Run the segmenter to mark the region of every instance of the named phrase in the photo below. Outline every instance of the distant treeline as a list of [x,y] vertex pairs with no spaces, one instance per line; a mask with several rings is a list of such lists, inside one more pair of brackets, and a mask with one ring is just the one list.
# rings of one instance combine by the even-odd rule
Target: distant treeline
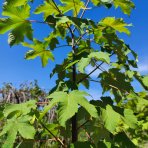
[[[0,104],[12,103],[17,104],[23,103],[30,100],[36,100],[37,102],[37,107],[39,110],[43,110],[44,106],[50,103],[49,102],[49,101],[46,97],[48,93],[44,90],[40,88],[37,81],[35,79],[35,81],[28,83],[22,83],[18,86],[20,87],[16,87],[11,83],[4,83],[4,84],[0,90]],[[53,108],[49,113],[47,118],[49,121],[50,122],[55,119],[55,108]]]

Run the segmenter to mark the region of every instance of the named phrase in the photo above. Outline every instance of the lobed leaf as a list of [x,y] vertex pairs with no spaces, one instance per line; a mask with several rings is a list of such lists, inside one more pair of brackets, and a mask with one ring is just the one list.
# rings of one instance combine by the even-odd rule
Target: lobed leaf
[[137,125],[137,119],[132,110],[128,109],[125,109],[124,112],[125,121],[130,127],[131,128],[135,128]]
[[13,5],[13,7],[18,7],[19,6],[26,5],[28,1],[31,1],[32,3],[32,0],[5,0],[5,4],[4,2],[5,5],[10,5],[8,6]]
[[107,129],[112,133],[114,133],[116,129],[117,125],[119,125],[119,124],[121,121],[121,115],[114,111],[112,107],[109,105],[108,106],[107,104],[106,109],[102,109],[102,118],[104,122],[106,129]]
[[75,17],[79,14],[79,13],[81,9],[85,8],[84,2],[80,0],[61,0],[61,1],[64,5],[63,9],[63,13],[65,13],[71,10],[72,10],[74,18]]
[[1,131],[0,136],[5,135],[3,134],[7,134],[7,138],[5,142],[4,143],[3,148],[12,147],[13,147],[13,145],[15,141],[18,131],[22,137],[26,139],[33,139],[35,134],[35,130],[33,126],[29,124],[30,116],[22,116],[18,118],[15,118],[14,116],[14,118],[7,120],[7,122],[3,128],[2,133]]
[[49,1],[45,1],[44,4],[43,4],[36,8],[35,12],[33,13],[37,14],[44,13],[44,20],[46,20],[46,18],[50,15],[58,15],[59,13],[58,9],[57,9],[52,0],[47,0]]
[[31,23],[30,22],[26,20],[30,15],[30,6],[28,5],[24,5],[19,7],[15,7],[12,5],[4,5],[2,14],[3,16],[7,16],[9,18],[0,18],[0,34],[3,34],[9,31],[12,31],[9,33],[9,37],[8,42],[10,45],[11,46],[15,44],[19,44],[19,43],[24,41],[25,35],[28,39],[32,40],[33,37],[32,33],[33,31],[31,27]]
[[120,7],[124,14],[130,15],[131,14],[131,10],[135,8],[135,6],[133,2],[131,1],[133,0],[92,0],[92,3],[96,6],[104,5],[105,7],[110,8],[113,4],[115,7],[116,8]]
[[96,59],[98,61],[102,61],[109,64],[110,62],[110,58],[108,53],[100,52],[93,52],[89,54],[87,58],[84,58],[82,57],[78,64],[78,69],[81,73],[85,73],[84,72],[85,67],[89,65],[91,61],[92,58]]
[[48,60],[51,59],[53,62],[54,58],[54,57],[52,53],[48,48],[47,50],[48,46],[48,45],[46,41],[44,42],[43,43],[38,40],[34,39],[34,44],[29,44],[25,42],[21,44],[26,47],[28,47],[33,49],[34,50],[29,50],[26,54],[25,58],[28,60],[31,59],[33,59],[39,56],[41,58],[42,66],[44,67],[48,64]]
[[121,33],[125,33],[129,35],[130,35],[130,31],[125,27],[130,26],[131,26],[131,24],[127,24],[122,20],[124,19],[118,18],[120,19],[116,19],[113,17],[108,17],[104,18],[101,22],[98,23],[101,25],[110,27]]
[[132,9],[136,7],[135,6],[134,3],[130,0],[115,0],[113,1],[115,8],[116,8],[120,7],[122,11],[126,14],[130,15]]
[[53,98],[50,103],[50,105],[46,106],[44,110],[41,115],[40,119],[55,105],[58,103],[59,103],[59,111],[58,109],[59,117],[59,121],[61,125],[61,126],[65,126],[66,121],[71,118],[74,114],[78,112],[78,108],[80,104],[83,108],[85,108],[88,113],[93,117],[97,118],[98,116],[97,111],[94,106],[89,103],[85,97],[85,96],[89,95],[87,93],[82,91],[74,90],[68,94],[65,92],[55,92],[49,96],[47,97],[49,98]]
[[36,103],[35,105],[36,101],[35,100],[31,100],[29,101],[24,103],[18,104],[8,104],[5,106],[4,113],[5,118],[6,117],[10,114],[14,112],[18,112],[23,115],[29,114],[28,113],[32,110],[30,109],[35,109],[36,107]]

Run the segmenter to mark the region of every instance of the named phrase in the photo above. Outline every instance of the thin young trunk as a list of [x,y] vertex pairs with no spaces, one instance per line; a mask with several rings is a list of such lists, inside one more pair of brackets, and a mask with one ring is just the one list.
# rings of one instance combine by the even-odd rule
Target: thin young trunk
[[[77,114],[76,114],[71,118],[72,122],[72,143],[76,142],[78,140],[77,125]],[[77,75],[76,70],[76,65],[74,64],[72,68],[73,72],[72,80],[73,82],[73,90],[77,89],[76,82],[76,73]],[[74,40],[74,36],[72,33],[72,44],[73,58],[73,63],[75,60],[75,44],[74,46],[75,42]]]
[[78,139],[77,126],[77,114],[75,114],[72,118],[72,143],[75,143]]

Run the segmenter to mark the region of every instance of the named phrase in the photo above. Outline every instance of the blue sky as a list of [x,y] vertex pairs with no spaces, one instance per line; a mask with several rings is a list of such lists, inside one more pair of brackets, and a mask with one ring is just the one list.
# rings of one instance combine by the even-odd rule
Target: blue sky
[[[53,87],[54,83],[54,79],[50,81],[49,75],[55,63],[53,62],[49,61],[49,63],[47,67],[42,69],[40,59],[38,58],[34,60],[25,60],[24,57],[25,54],[28,49],[19,45],[20,46],[14,46],[10,48],[7,42],[7,34],[5,35],[0,35],[0,51],[1,49],[0,56],[0,87],[2,86],[3,82],[11,82],[15,85],[17,86],[21,83],[27,81],[32,81],[36,78],[38,80],[39,84],[42,88],[49,89]],[[147,49],[148,45],[148,16],[147,18],[148,11],[147,7],[148,5],[148,1],[146,0],[134,0],[136,7],[136,8],[132,13],[130,17],[127,16],[123,14],[120,10],[120,9],[115,10],[114,8],[108,10],[104,8],[95,9],[86,13],[84,17],[88,18],[92,17],[91,18],[95,20],[99,20],[104,17],[107,16],[123,17],[127,23],[132,23],[133,25],[134,26],[130,28],[131,32],[131,36],[123,35],[122,36],[122,37],[126,42],[133,49],[138,53],[139,57],[139,71],[143,74],[148,74],[148,53]],[[49,31],[48,26],[47,26],[43,24],[33,24],[34,30],[35,30],[34,35],[36,38],[41,39],[46,36],[48,31]],[[65,48],[63,49],[60,48],[55,51],[57,61],[56,63],[62,61],[62,60],[68,49]],[[90,91],[94,94],[94,96],[99,94],[100,92],[99,93],[97,89],[92,83]],[[41,20],[41,18],[40,17],[32,16],[33,19]],[[0,5],[0,14],[2,10],[2,2]],[[87,71],[91,71],[91,68],[88,68]],[[37,3],[41,2],[42,1],[37,1]]]

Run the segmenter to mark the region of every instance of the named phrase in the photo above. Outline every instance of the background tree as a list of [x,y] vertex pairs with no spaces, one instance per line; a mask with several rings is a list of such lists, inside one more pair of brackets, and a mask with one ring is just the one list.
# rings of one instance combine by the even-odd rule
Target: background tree
[[[147,95],[148,85],[148,76],[141,76],[137,71],[131,70],[137,67],[137,55],[123,40],[119,38],[118,33],[124,33],[130,36],[130,32],[128,28],[132,24],[126,24],[122,18],[108,17],[104,18],[97,22],[89,18],[83,18],[84,14],[89,10],[102,6],[108,8],[113,7],[117,8],[120,7],[124,14],[130,15],[131,11],[135,6],[131,0],[65,0],[56,1],[52,0],[45,0],[41,5],[36,6],[35,2],[27,0],[6,0],[3,6],[3,10],[2,15],[5,17],[0,19],[0,33],[3,34],[9,31],[8,40],[10,46],[21,44],[30,49],[26,54],[25,59],[33,59],[39,56],[43,67],[47,65],[49,59],[54,61],[54,49],[62,47],[63,51],[66,46],[70,48],[68,55],[61,64],[56,64],[50,76],[57,75],[56,85],[49,93],[50,104],[45,106],[43,111],[38,111],[35,100],[30,101],[20,104],[7,104],[1,109],[2,119],[6,121],[0,134],[7,137],[3,147],[11,147],[19,142],[15,140],[17,136],[22,137],[18,146],[24,145],[26,139],[33,139],[36,137],[47,139],[51,137],[55,139],[49,143],[53,147],[128,147],[133,147],[140,146],[139,142],[144,142],[144,139],[147,139],[147,120],[145,116],[147,113],[147,108],[142,107],[148,105]],[[107,97],[102,96],[101,99],[88,101],[87,96],[90,95],[86,92],[81,90],[81,84],[88,89],[90,82],[101,84],[103,94],[107,94]],[[41,41],[37,39],[33,38],[33,32],[32,23],[43,23],[50,27],[49,35]],[[43,117],[55,106],[57,106],[58,121],[51,123],[47,122]],[[34,3],[36,8],[33,13],[37,15],[43,13],[43,21],[33,20],[31,18],[33,14],[29,10]],[[143,87],[142,92],[136,92],[132,84],[133,81],[138,81]],[[90,75],[97,70],[98,68],[101,72],[96,79],[92,79]],[[86,73],[85,68],[89,65],[95,68],[90,73]],[[104,63],[108,65],[108,69],[104,68]],[[141,131],[144,137],[138,136]],[[40,144],[45,146],[46,142]],[[144,114],[139,114],[144,112]]]

